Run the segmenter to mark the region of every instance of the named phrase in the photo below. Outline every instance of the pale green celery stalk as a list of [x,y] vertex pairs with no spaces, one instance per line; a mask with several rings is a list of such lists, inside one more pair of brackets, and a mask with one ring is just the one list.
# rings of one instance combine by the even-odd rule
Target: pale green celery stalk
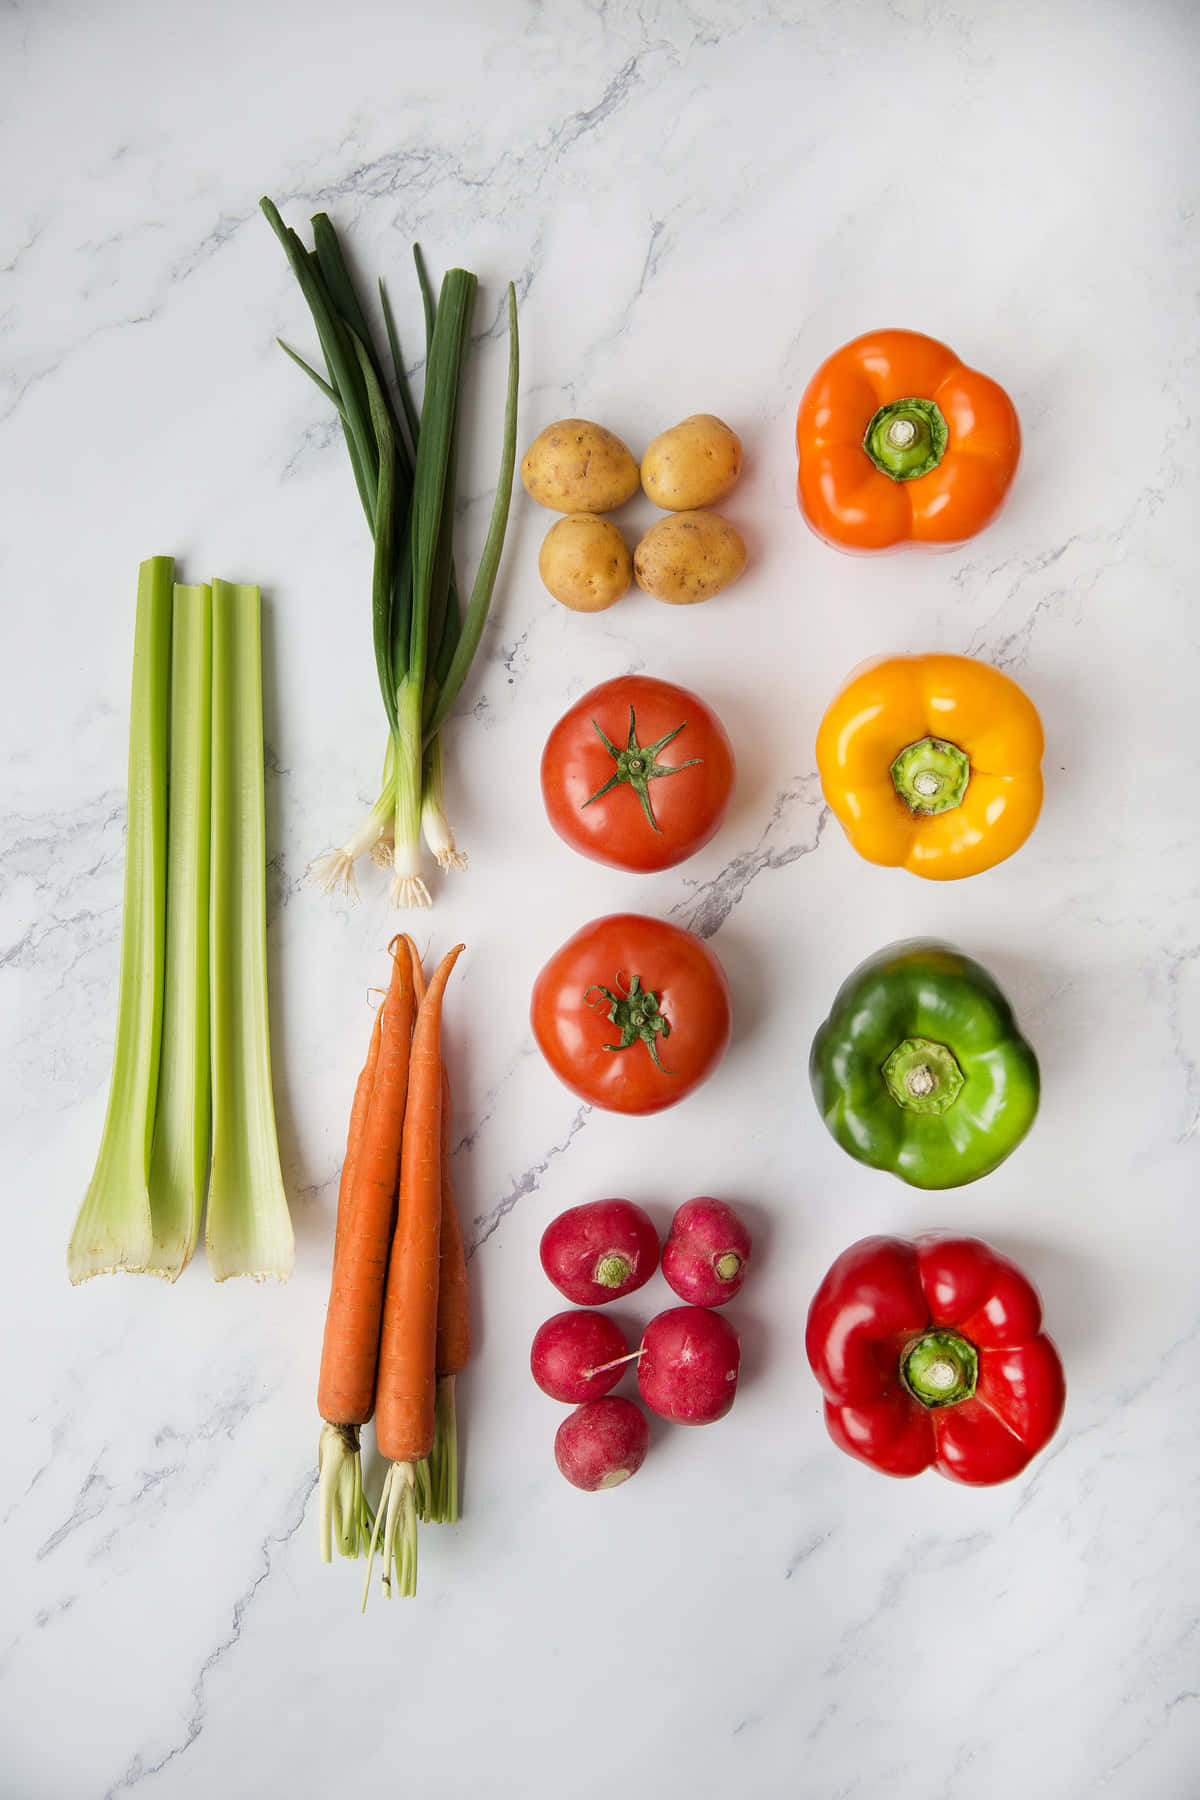
[[265,930],[265,842],[260,600],[258,587],[212,582],[212,825],[210,966],[213,1143],[206,1234],[207,1258],[216,1281],[239,1275],[287,1279],[294,1263],[294,1240],[280,1168],[271,1080]]
[[209,1163],[211,1094],[209,1035],[209,969],[212,616],[211,587],[174,585],[171,650],[165,964],[162,1036],[149,1194],[153,1242],[148,1268],[175,1281],[191,1258],[197,1242]]
[[168,720],[173,558],[155,556],[139,566],[133,662],[128,769],[126,849],[118,1011],[108,1105],[96,1164],[68,1248],[68,1276],[76,1284],[102,1272],[145,1271],[151,1254],[152,1232],[147,1185],[153,1133],[162,1017],[166,885]]

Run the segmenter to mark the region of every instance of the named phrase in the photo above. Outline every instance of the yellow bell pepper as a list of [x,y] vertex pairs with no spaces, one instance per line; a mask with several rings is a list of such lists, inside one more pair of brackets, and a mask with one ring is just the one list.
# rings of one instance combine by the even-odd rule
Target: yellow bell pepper
[[817,763],[824,796],[853,846],[864,859],[937,880],[966,877],[996,865],[1019,848],[1036,824],[1043,796],[1041,764],[1044,742],[1039,714],[1020,686],[994,667],[959,655],[922,655],[877,659],[857,668],[825,713],[816,742]]

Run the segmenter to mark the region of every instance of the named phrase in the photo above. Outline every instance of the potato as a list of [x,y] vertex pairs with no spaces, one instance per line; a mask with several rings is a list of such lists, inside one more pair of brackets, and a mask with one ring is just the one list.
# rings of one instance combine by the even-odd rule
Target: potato
[[713,505],[725,496],[737,482],[741,470],[742,446],[737,434],[720,419],[710,414],[692,415],[655,438],[644,453],[641,466],[641,484],[648,498],[661,508],[674,511],[692,510]]
[[540,577],[552,596],[573,611],[597,612],[612,606],[629,588],[633,573],[631,552],[620,530],[611,521],[590,512],[574,512],[558,520],[548,531],[540,550],[538,565]]
[[522,458],[521,475],[528,494],[539,504],[563,513],[605,513],[625,504],[639,489],[638,465],[623,441],[602,426],[580,419],[566,419],[548,426],[538,436]]
[[745,543],[734,527],[711,510],[691,510],[667,515],[650,528],[637,545],[633,559],[634,573],[639,587],[657,599],[673,605],[693,604],[708,599],[735,580],[745,567],[747,556]]

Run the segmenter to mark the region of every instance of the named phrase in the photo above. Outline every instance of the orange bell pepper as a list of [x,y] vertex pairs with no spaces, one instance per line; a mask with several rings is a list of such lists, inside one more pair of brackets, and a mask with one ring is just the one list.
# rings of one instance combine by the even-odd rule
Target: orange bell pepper
[[965,877],[994,866],[1016,851],[1032,831],[1041,808],[1043,734],[1038,712],[1019,686],[996,668],[967,657],[941,654],[874,659],[854,671],[823,717],[815,748],[823,794],[856,851],[869,861],[937,880]]
[[805,391],[797,417],[798,497],[801,512],[815,533],[838,550],[867,554],[903,548],[944,550],[971,538],[994,518],[1008,493],[1020,455],[1020,428],[1013,404],[1000,385],[964,365],[944,343],[912,331],[887,330],[864,335],[843,346],[819,368]]

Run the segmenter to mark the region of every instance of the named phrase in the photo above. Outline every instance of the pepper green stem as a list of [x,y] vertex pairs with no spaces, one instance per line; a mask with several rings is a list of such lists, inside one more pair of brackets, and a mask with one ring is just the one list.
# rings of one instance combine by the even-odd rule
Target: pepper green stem
[[923,397],[909,397],[892,402],[877,410],[868,425],[863,442],[865,452],[881,472],[897,482],[917,479],[937,467],[945,453],[948,442],[948,426],[936,403]]
[[968,757],[958,746],[934,737],[927,737],[911,744],[902,750],[891,765],[890,774],[896,793],[914,815],[929,816],[945,812],[961,804],[970,778],[971,766]]
[[978,1374],[978,1353],[974,1345],[957,1333],[947,1330],[931,1330],[909,1344],[901,1359],[900,1372],[905,1385],[913,1396],[927,1408],[945,1407],[969,1398],[974,1392]]
[[956,1100],[964,1084],[965,1078],[951,1050],[945,1045],[922,1038],[904,1039],[892,1052],[883,1066],[882,1073],[889,1092],[896,1104],[905,1110],[925,1114],[943,1114]]

